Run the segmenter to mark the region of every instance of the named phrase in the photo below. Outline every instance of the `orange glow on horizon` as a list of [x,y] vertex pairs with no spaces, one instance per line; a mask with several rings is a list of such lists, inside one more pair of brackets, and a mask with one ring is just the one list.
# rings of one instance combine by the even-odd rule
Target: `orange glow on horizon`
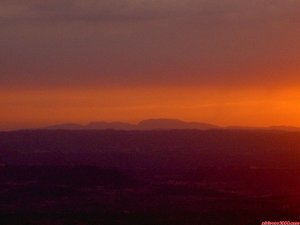
[[61,123],[87,123],[93,121],[116,121],[137,122],[144,119],[151,118],[175,118],[190,121],[194,121],[207,122],[222,125],[264,126],[273,125],[287,125],[300,126],[300,107],[298,103],[300,99],[300,91],[296,88],[289,88],[277,90],[243,89],[221,89],[186,87],[150,87],[138,88],[133,88],[69,89],[21,90],[0,91],[0,98],[1,110],[0,119],[2,122],[1,129],[10,129],[32,127],[38,127],[46,125]]

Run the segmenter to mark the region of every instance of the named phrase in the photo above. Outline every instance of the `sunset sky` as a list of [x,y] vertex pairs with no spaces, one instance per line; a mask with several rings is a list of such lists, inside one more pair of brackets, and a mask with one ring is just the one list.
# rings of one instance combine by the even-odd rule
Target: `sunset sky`
[[91,121],[118,121],[135,122],[148,118],[176,118],[184,120],[206,122],[222,125],[238,125],[253,126],[286,125],[300,126],[300,0],[100,0],[0,0],[0,130],[37,127],[60,123],[87,123]]

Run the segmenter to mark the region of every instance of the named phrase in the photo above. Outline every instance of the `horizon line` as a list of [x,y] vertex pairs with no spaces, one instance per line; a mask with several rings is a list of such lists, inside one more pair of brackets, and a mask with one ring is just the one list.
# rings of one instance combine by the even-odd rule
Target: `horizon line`
[[[183,120],[175,118],[160,118],[151,118],[140,120],[137,122],[128,122],[120,120],[106,120],[92,121],[85,123],[69,122],[55,123],[43,126],[33,127],[25,127],[15,128],[1,129],[0,127],[0,132],[20,131],[31,130],[109,130],[107,129],[116,130],[142,130],[141,123],[153,121],[158,122],[171,122],[182,123],[182,125],[188,125],[193,126],[200,125],[207,126],[211,126],[211,128],[182,127],[164,128],[165,127],[149,128],[145,128],[144,130],[205,130],[227,130],[231,129],[244,130],[270,130],[295,131],[300,130],[300,126],[282,124],[268,125],[240,125],[242,124],[234,125],[221,125],[214,123],[199,121],[191,121]],[[108,125],[123,125],[134,126],[129,129],[121,129],[110,127],[112,128],[88,128],[92,125],[102,124],[100,123]],[[78,126],[78,129],[74,128],[63,128],[63,126]]]

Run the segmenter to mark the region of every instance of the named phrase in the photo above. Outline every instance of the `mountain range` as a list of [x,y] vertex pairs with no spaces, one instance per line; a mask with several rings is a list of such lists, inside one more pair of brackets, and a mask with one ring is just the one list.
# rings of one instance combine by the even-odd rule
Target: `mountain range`
[[103,130],[107,129],[122,130],[159,130],[182,129],[190,129],[205,130],[217,129],[240,130],[271,130],[278,131],[276,130],[285,131],[300,131],[300,127],[284,126],[280,126],[258,127],[232,126],[225,127],[207,123],[193,122],[188,122],[176,119],[167,119],[162,118],[158,119],[151,119],[143,120],[136,124],[121,122],[92,122],[88,124],[84,125],[76,124],[60,124],[49,126],[42,129],[59,130]]

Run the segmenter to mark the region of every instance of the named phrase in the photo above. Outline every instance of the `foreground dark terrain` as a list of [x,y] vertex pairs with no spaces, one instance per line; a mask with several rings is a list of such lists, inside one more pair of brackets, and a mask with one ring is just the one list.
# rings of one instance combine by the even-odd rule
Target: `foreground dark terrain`
[[90,225],[98,224],[159,225],[190,225],[203,224],[242,225],[259,224],[263,221],[300,221],[300,207],[300,133],[294,132],[266,131],[212,130],[208,131],[190,130],[148,131],[116,131],[112,130],[90,131],[37,130],[37,131],[0,132],[0,224],[9,225]]

